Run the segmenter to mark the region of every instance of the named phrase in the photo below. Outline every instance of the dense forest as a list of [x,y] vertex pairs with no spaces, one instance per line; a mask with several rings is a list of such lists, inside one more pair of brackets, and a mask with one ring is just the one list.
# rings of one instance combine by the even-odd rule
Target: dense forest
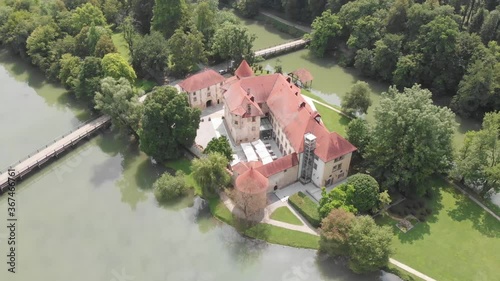
[[500,56],[498,43],[500,39],[500,0],[453,0],[449,1],[375,0],[276,0],[272,1],[240,0],[232,4],[245,15],[255,15],[260,7],[284,13],[291,20],[308,23],[312,21],[313,33],[309,36],[312,40],[311,51],[321,57],[333,53],[339,54],[342,65],[356,67],[364,76],[394,84],[399,88],[410,87],[416,83],[431,90],[434,98],[446,101],[455,112],[463,116],[481,119],[485,113],[500,109]]

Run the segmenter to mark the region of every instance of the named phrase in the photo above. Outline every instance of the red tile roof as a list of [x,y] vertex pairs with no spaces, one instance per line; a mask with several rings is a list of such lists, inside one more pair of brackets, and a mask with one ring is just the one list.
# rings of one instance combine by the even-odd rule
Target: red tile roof
[[[270,111],[280,125],[291,145],[297,153],[303,153],[304,135],[307,133],[313,133],[317,138],[318,155],[324,161],[329,161],[337,157],[354,151],[355,147],[336,133],[332,135],[323,124],[318,113],[312,109],[300,93],[300,89],[292,83],[288,81],[286,77],[280,74],[273,74],[269,75],[255,76],[240,79],[231,83],[224,94],[224,104],[229,107],[230,112],[244,117],[251,116],[263,116],[258,103],[266,103]],[[252,111],[252,115],[246,114],[247,104],[251,104]],[[257,110],[258,114],[254,113],[254,106]],[[253,102],[249,99],[251,97],[255,98]]]
[[333,160],[343,155],[353,152],[357,150],[357,148],[341,136],[335,132],[330,133],[330,134],[319,139],[317,139],[317,145],[315,150],[315,154],[324,162],[328,162]]
[[249,77],[254,75],[253,71],[249,65],[246,61],[247,60],[243,60],[235,72],[235,75],[239,78]]
[[264,177],[268,178],[273,175],[295,166],[299,164],[299,160],[296,152],[291,154],[287,155],[276,160],[272,162],[266,164],[262,166],[256,168],[256,170],[260,172]]
[[252,167],[250,169],[237,177],[235,183],[235,188],[241,192],[249,194],[254,194],[268,191],[267,190],[268,184],[268,179],[262,175],[262,174]]
[[306,83],[313,80],[313,76],[312,75],[308,70],[304,68],[300,68],[292,72],[302,83]]
[[179,83],[179,86],[185,91],[191,93],[208,87],[222,82],[226,79],[222,75],[211,69],[207,69],[191,76]]

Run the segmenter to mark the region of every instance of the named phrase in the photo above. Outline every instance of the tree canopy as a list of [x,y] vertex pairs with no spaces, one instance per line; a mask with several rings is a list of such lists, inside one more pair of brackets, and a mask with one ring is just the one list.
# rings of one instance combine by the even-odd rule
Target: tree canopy
[[222,24],[216,31],[213,40],[212,51],[213,55],[218,57],[223,60],[231,59],[235,61],[235,65],[239,65],[243,59],[247,60],[251,64],[253,60],[253,50],[252,52],[253,43],[256,37],[254,34],[250,34],[248,28],[239,24],[227,22]]
[[342,109],[346,112],[350,114],[354,114],[358,113],[362,114],[366,114],[368,110],[369,106],[371,106],[372,102],[369,95],[370,91],[369,86],[365,81],[359,81],[352,85],[350,89],[346,94],[342,102]]
[[170,69],[173,74],[178,77],[182,77],[197,67],[197,63],[205,61],[205,53],[202,34],[194,28],[188,32],[179,27],[168,41],[168,46],[170,53]]
[[227,171],[228,159],[221,154],[215,151],[215,153],[211,153],[206,157],[198,159],[194,159],[192,163],[192,173],[194,178],[197,182],[203,189],[203,196],[210,197],[216,195],[218,191],[224,188],[228,185],[230,181],[230,177]]
[[168,172],[164,173],[161,177],[157,179],[153,185],[154,190],[154,194],[158,202],[163,203],[170,201],[179,197],[186,194],[188,190],[188,187],[186,183],[185,174],[180,170],[176,172],[175,176],[170,175]]
[[226,136],[219,136],[221,137],[211,139],[204,150],[204,153],[208,154],[212,152],[217,152],[223,155],[228,161],[229,162],[233,160],[233,153],[229,140]]
[[434,105],[431,99],[431,93],[427,90],[422,89],[417,85],[411,88],[405,88],[403,92],[399,92],[392,86],[380,102],[380,106],[375,109],[375,125],[371,131],[371,138],[364,157],[369,161],[372,173],[384,186],[396,188],[405,193],[423,193],[425,189],[424,181],[434,173],[446,172],[451,166],[453,153],[452,144],[452,139],[455,123],[453,113],[447,108]]
[[185,0],[155,0],[155,4],[153,10],[153,16],[151,22],[151,30],[155,30],[161,32],[166,38],[170,38],[178,28],[182,27],[185,23],[187,14],[187,10],[188,8]]
[[339,18],[328,10],[323,12],[321,16],[316,18],[313,22],[311,26],[313,30],[309,37],[311,40],[310,49],[313,53],[319,57],[322,57],[325,53],[327,49],[331,48],[336,38],[339,34],[342,27],[339,23]]
[[139,131],[140,141],[140,148],[147,154],[152,156],[159,161],[165,161],[171,159],[176,159],[182,155],[183,147],[192,145],[199,125],[200,113],[199,109],[191,108],[188,103],[186,95],[179,94],[174,87],[169,86],[155,87],[144,102],[144,112],[142,120],[142,125]]
[[125,78],[131,82],[134,82],[137,77],[134,70],[128,63],[125,58],[123,58],[120,54],[116,53],[111,53],[105,55],[102,60],[102,68],[104,76],[108,76],[117,79],[121,78]]

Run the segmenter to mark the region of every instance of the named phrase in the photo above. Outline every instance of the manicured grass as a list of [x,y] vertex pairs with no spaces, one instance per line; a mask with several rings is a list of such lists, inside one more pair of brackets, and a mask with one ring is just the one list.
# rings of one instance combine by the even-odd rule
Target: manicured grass
[[138,79],[135,83],[135,87],[142,89],[146,93],[150,92],[157,84],[156,82],[142,79]]
[[336,132],[342,136],[346,138],[346,130],[347,126],[350,121],[349,118],[333,110],[315,102],[314,103],[317,110],[320,114],[321,118],[328,130],[332,132]]
[[181,170],[185,173],[186,177],[186,181],[188,185],[193,187],[196,195],[201,195],[202,193],[201,187],[198,184],[194,179],[192,174],[191,165],[191,161],[185,158],[183,158],[176,160],[167,162],[165,165],[167,167],[176,170]]
[[[238,230],[244,235],[257,239],[264,240],[268,242],[283,245],[301,248],[319,249],[319,237],[311,234],[301,232],[278,227],[272,225],[259,223],[258,225]],[[212,213],[216,218],[230,225],[234,226],[238,225],[232,214],[218,198],[209,199],[209,206]]]
[[118,51],[122,56],[128,60],[130,60],[130,55],[129,51],[128,46],[123,37],[122,32],[117,32],[112,35],[112,40]]
[[280,221],[291,224],[298,225],[303,225],[301,221],[290,211],[288,207],[284,206],[278,208],[271,214],[270,218],[274,220]]
[[388,263],[387,267],[382,269],[385,271],[396,275],[405,281],[423,281],[425,280],[404,270],[390,263]]
[[500,259],[500,223],[476,204],[455,189],[442,179],[435,179],[431,183],[434,193],[432,197],[427,203],[434,211],[426,220],[415,225],[416,226],[404,235],[395,225],[395,221],[388,217],[377,218],[377,223],[391,226],[394,233],[392,247],[394,251],[393,258],[437,280],[496,280],[500,274],[498,263]]
[[318,205],[314,202],[305,194],[301,192],[299,192],[289,197],[288,201],[292,207],[294,207],[301,215],[305,217],[305,219],[315,227],[319,227],[321,221],[320,216],[318,210]]

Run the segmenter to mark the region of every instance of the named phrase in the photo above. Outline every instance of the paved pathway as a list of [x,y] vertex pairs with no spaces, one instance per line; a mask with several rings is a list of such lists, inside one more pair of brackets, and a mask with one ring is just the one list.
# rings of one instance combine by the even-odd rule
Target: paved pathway
[[398,267],[402,269],[427,281],[436,281],[436,280],[414,269],[398,261],[391,258],[389,258],[389,262]]
[[284,24],[288,25],[305,32],[308,33],[309,33],[313,30],[311,28],[306,26],[300,25],[297,24],[282,18],[277,16],[270,13],[261,11],[260,14],[269,17],[278,21]]
[[486,206],[483,204],[478,200],[472,196],[466,191],[454,183],[448,180],[449,179],[444,179],[447,181],[457,189],[460,191],[470,199],[476,203],[487,212],[490,214],[499,221],[500,221],[500,217],[497,215]]

